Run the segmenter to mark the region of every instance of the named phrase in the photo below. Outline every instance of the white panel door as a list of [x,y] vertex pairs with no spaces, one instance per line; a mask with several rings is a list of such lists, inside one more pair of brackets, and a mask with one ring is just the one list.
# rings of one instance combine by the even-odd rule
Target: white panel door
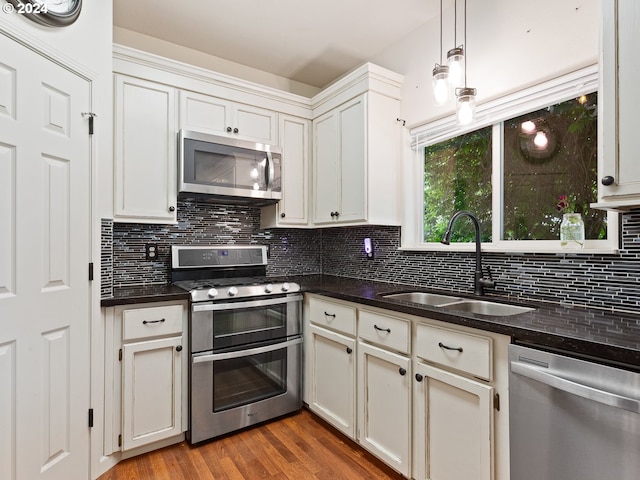
[[88,121],[81,113],[90,111],[90,84],[64,68],[0,34],[0,198],[2,205],[0,212],[0,478],[4,480],[51,480],[84,479],[89,478],[89,430],[87,422],[89,405],[90,285],[88,278],[88,264],[90,260],[90,170],[91,158]]
[[314,211],[313,222],[318,224],[331,222],[335,220],[335,212],[339,210],[338,171],[338,117],[335,111],[331,111],[313,121],[313,147],[314,151],[313,160],[313,190],[314,200],[313,205]]

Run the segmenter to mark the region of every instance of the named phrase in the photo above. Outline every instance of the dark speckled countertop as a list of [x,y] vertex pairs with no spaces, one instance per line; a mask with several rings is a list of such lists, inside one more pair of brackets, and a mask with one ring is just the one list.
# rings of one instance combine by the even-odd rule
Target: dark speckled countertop
[[[448,312],[438,308],[398,300],[382,298],[383,294],[411,291],[433,292],[464,297],[470,296],[454,292],[429,290],[411,286],[322,275],[306,275],[302,276],[287,276],[286,280],[300,284],[304,291],[371,306],[511,336],[514,341],[536,345],[553,350],[557,349],[588,358],[592,357],[614,365],[623,364],[640,370],[640,315],[608,312],[595,309],[576,307],[571,308],[549,303],[535,304],[530,302],[525,305],[535,307],[535,311],[509,316],[489,316],[463,312]],[[116,289],[112,298],[102,300],[101,305],[106,306],[169,300],[188,300],[189,295],[181,289],[169,285],[126,289]],[[487,301],[503,301],[496,297],[486,297]]]

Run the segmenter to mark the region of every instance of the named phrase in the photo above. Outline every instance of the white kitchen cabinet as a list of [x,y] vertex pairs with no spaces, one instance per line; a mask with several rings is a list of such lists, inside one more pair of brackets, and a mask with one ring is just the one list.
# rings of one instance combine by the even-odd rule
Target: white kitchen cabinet
[[308,404],[311,410],[350,438],[355,439],[356,369],[355,339],[340,334],[311,324],[310,331],[310,343],[307,347],[311,364],[310,378],[306,378],[310,383],[310,398]]
[[397,99],[376,92],[370,91],[349,100],[313,119],[313,223],[319,226],[338,224],[370,224],[399,225],[399,204],[398,177],[400,170],[400,126],[398,122],[399,103]]
[[122,449],[127,450],[177,435],[182,434],[181,405],[182,361],[187,352],[183,350],[182,336],[149,340],[123,345],[123,420]]
[[640,206],[640,165],[637,152],[637,139],[636,116],[640,106],[640,99],[637,94],[637,87],[640,82],[640,59],[637,54],[637,46],[640,42],[640,3],[618,0],[603,0],[602,5],[603,10],[601,30],[599,108],[598,126],[600,131],[599,144],[599,202],[592,205],[599,208],[624,210]]
[[493,387],[418,361],[414,372],[421,380],[414,380],[415,386],[414,400],[415,404],[414,476],[415,480],[466,480],[472,478],[478,480],[493,480]]
[[406,477],[410,477],[411,427],[411,362],[408,357],[359,341],[358,350],[358,441],[365,448]]
[[279,145],[279,140],[277,136],[278,114],[270,110],[188,91],[180,91],[180,127],[217,135],[229,136],[272,145]]
[[177,186],[176,182],[177,160],[176,151],[176,94],[174,88],[161,84],[120,75],[115,75],[114,82],[115,86],[114,175],[114,219],[119,222],[176,223]]
[[355,338],[356,320],[356,308],[347,303],[327,299],[319,296],[305,295],[305,401],[311,410],[350,438],[356,439],[356,342]]
[[187,377],[188,361],[188,350],[186,340],[186,326],[188,311],[186,302],[159,302],[106,308],[105,321],[105,354],[106,360],[105,381],[106,389],[104,455],[110,455],[116,452],[135,452],[154,443],[161,447],[175,439],[174,443],[183,439],[183,433],[188,427]]
[[282,149],[282,199],[276,204],[263,207],[261,211],[261,228],[284,227],[301,227],[309,225],[309,197],[310,145],[309,141],[310,121],[302,118],[288,115],[279,114],[279,131],[280,139],[279,143]]

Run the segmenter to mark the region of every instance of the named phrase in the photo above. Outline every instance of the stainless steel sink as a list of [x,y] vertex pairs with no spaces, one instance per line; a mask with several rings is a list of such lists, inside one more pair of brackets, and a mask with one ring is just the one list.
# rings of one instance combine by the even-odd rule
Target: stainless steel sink
[[383,298],[410,302],[430,306],[449,311],[467,312],[481,315],[494,316],[506,316],[515,315],[528,312],[535,310],[534,308],[500,303],[490,301],[467,299],[458,297],[417,291],[413,292],[396,293],[383,295]]
[[464,300],[462,301],[438,306],[445,310],[465,312],[491,316],[506,316],[515,315],[536,310],[533,308],[478,300]]
[[433,306],[438,306],[461,301],[464,299],[458,297],[422,292],[407,292],[405,293],[387,294],[382,297],[389,299],[393,299]]

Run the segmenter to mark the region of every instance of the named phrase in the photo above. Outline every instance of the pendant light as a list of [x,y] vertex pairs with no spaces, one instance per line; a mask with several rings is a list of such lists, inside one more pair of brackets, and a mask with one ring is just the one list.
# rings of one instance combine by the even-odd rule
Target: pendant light
[[[450,49],[447,54],[447,61],[449,69],[449,83],[452,89],[463,87],[464,75],[464,60],[465,58],[463,45],[457,45],[457,0],[454,0],[454,48]],[[465,19],[465,29],[466,27],[466,17]],[[466,8],[466,0],[465,1],[465,10]]]
[[[456,109],[457,123],[460,125],[468,125],[475,120],[475,111],[477,90],[467,86],[467,54],[464,57],[464,86],[455,90],[456,98]],[[465,0],[464,5],[464,41],[466,44],[467,38],[467,5]]]
[[443,105],[448,101],[450,94],[450,87],[448,79],[449,75],[449,67],[442,64],[442,54],[443,40],[442,42],[443,30],[442,26],[443,22],[443,7],[442,9],[443,0],[440,0],[440,64],[436,63],[432,73],[432,85],[435,102],[436,105]]

